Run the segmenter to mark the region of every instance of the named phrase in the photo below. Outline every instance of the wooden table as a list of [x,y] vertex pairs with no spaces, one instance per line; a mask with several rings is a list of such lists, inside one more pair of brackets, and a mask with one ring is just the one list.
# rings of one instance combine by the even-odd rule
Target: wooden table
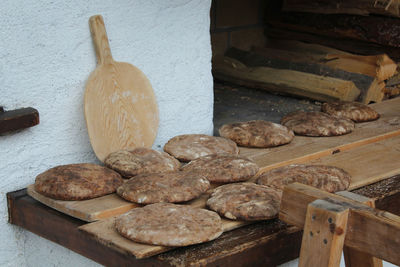
[[[87,222],[71,217],[44,205],[28,196],[26,188],[18,191],[7,193],[9,212],[9,222],[59,244],[106,266],[188,266],[192,265],[225,266],[274,266],[295,259],[299,255],[302,233],[297,227],[287,225],[277,219],[255,223],[224,233],[216,240],[202,244],[179,248],[145,259],[137,259],[133,256],[108,244],[100,242],[85,232],[77,228]],[[364,130],[356,140],[351,140],[356,135],[341,138],[344,139],[337,144],[337,139],[324,139],[324,147],[319,147],[318,143],[314,144],[312,139],[297,138],[287,152],[285,147],[277,148],[273,157],[269,151],[247,149],[242,153],[251,155],[253,160],[265,170],[276,167],[280,164],[277,160],[285,160],[289,163],[317,160],[322,156],[331,164],[337,161],[344,162],[340,158],[346,158],[346,150],[351,149],[362,154],[377,141],[382,140],[381,147],[390,147],[385,143],[387,138],[399,136],[399,130],[378,126]],[[370,185],[354,184],[353,192],[376,199],[376,207],[400,215],[400,165],[384,164],[386,172],[384,178],[392,177]],[[253,113],[261,114],[270,96],[256,94],[252,91],[242,95],[242,91],[237,91],[239,97],[230,98],[233,92],[229,88],[226,94],[220,92],[217,97],[214,121],[216,127],[231,120],[230,115],[238,119],[238,112],[228,113],[236,105],[242,110],[250,110],[241,114],[240,120],[252,119]],[[273,96],[273,102],[282,104],[281,112],[288,112],[287,107],[298,108],[292,103],[285,104],[285,97],[280,100]],[[299,151],[299,147],[305,147],[309,156],[293,154],[292,151]],[[393,148],[395,157],[390,160],[397,162],[397,145]],[[265,116],[272,114],[276,117],[270,120],[278,120],[278,115],[266,111]],[[373,172],[368,178],[372,182],[376,182]],[[398,108],[397,104],[386,112],[389,113]],[[365,177],[369,175],[354,173],[356,177]],[[391,120],[387,120],[390,125],[398,125],[397,121],[393,124]],[[244,103],[232,103],[243,99]],[[219,104],[227,109],[218,109]],[[228,98],[228,102],[220,101],[224,98]],[[383,118],[380,122],[384,122],[388,118]],[[269,120],[264,117],[260,119]]]
[[[7,197],[9,210],[9,222],[32,232],[44,238],[48,239],[106,266],[124,266],[131,265],[144,266],[177,266],[198,264],[212,266],[224,265],[229,266],[274,266],[289,261],[298,257],[300,248],[302,233],[295,227],[289,226],[278,220],[261,222],[239,228],[226,233],[216,240],[203,244],[180,248],[146,259],[138,260],[121,252],[110,249],[107,245],[99,243],[88,235],[78,229],[84,222],[47,207],[27,195],[26,189],[8,193]],[[372,198],[376,198],[376,204],[377,208],[389,211],[400,216],[400,174],[374,184],[354,190],[354,192]]]

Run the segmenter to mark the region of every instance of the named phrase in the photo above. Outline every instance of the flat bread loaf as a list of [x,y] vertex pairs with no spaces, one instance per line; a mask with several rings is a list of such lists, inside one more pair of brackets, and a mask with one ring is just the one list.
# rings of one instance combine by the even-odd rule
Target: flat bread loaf
[[193,171],[198,172],[205,176],[210,182],[223,183],[243,181],[249,180],[252,177],[258,172],[259,168],[258,166],[247,158],[235,155],[215,155],[215,154],[198,158],[190,162],[181,168],[181,170],[190,172]]
[[122,177],[116,172],[110,169],[95,164],[85,163],[80,164],[72,164],[56,166],[38,175],[36,178],[34,187],[37,192],[43,195],[54,199],[63,200],[82,200],[94,198],[109,194],[114,193],[119,186],[123,183]]
[[338,117],[344,117],[352,120],[355,122],[363,122],[376,120],[381,116],[375,110],[368,106],[364,104],[358,102],[338,101],[337,102],[323,103],[321,107],[321,111]]
[[287,185],[296,182],[312,186],[331,193],[345,190],[349,187],[351,176],[344,170],[333,166],[317,165],[294,164],[271,170],[260,175],[257,181],[258,184],[269,186],[281,190]]
[[147,148],[137,148],[132,150],[122,150],[114,152],[105,158],[104,163],[107,167],[113,169],[119,173],[124,177],[131,177],[135,176],[139,174],[159,172],[179,170],[181,164],[178,160],[166,153]]
[[229,219],[250,221],[271,219],[276,217],[279,211],[281,195],[276,189],[269,187],[252,183],[235,183],[233,184],[228,184],[220,186],[214,189],[210,197],[207,201],[207,206],[221,215]]
[[221,219],[217,213],[207,210],[188,206],[165,203],[156,203],[140,208],[136,208],[116,218],[115,225],[117,231],[123,236],[137,242],[156,245],[169,246],[184,246],[201,243],[215,239],[223,233]]
[[204,176],[199,173],[195,172],[171,171],[169,172],[144,174],[138,175],[130,179],[117,189],[117,193],[123,198],[129,201],[142,204],[149,204],[161,202],[167,202],[174,203],[187,201],[196,198],[209,189],[210,185],[209,181]]
[[241,122],[223,125],[219,130],[219,134],[223,137],[233,140],[237,145],[247,147],[255,147],[262,148],[273,147],[289,143],[293,139],[294,135],[293,131],[282,125],[266,121],[260,120],[252,120],[254,121]]
[[181,135],[171,138],[164,146],[164,151],[170,154],[181,161],[186,162],[193,160],[199,157],[215,154],[229,154],[238,155],[239,150],[236,143],[231,140],[225,138],[205,135],[203,134],[187,134]]
[[289,128],[295,132],[295,134],[307,136],[336,136],[346,134],[352,132],[354,129],[354,122],[346,118],[341,118],[337,117],[321,112],[309,112],[297,111],[289,114],[285,116],[281,119],[281,123]]

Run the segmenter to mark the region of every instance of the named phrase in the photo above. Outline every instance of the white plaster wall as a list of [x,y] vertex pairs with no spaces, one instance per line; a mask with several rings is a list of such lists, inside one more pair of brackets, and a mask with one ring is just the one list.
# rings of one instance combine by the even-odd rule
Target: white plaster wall
[[86,78],[95,67],[96,61],[88,25],[90,15],[103,14],[114,60],[129,62],[138,67],[147,75],[153,86],[158,100],[160,115],[160,125],[154,148],[160,149],[170,137],[184,133],[212,133],[212,116],[213,98],[211,68],[211,52],[209,32],[209,12],[211,1],[199,0],[66,0],[62,1],[46,0],[2,0],[0,8],[0,104],[7,110],[30,106],[40,110],[40,125],[10,135],[0,136],[0,244],[0,266],[91,266],[95,263],[66,249],[7,223],[6,192],[23,188],[32,183],[36,175],[56,165],[81,162],[96,162],[88,138],[83,115],[83,95]]

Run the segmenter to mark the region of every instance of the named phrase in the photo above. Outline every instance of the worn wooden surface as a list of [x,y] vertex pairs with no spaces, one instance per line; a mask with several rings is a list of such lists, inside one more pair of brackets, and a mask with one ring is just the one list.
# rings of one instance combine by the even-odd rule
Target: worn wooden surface
[[349,188],[351,190],[376,182],[400,173],[400,165],[397,159],[400,159],[400,136],[395,137],[383,140],[338,153],[333,154],[307,163],[335,166],[346,170],[351,176],[351,182]]
[[304,32],[320,36],[355,40],[367,42],[394,47],[400,47],[400,38],[398,34],[400,27],[400,21],[396,18],[392,18],[377,16],[359,16],[334,14],[330,15],[322,14],[316,14],[296,12],[282,12],[273,18],[269,17],[266,17],[268,24],[284,29],[288,29],[300,32]]
[[374,209],[357,201],[340,196],[321,191],[312,187],[296,183],[285,187],[283,194],[279,218],[286,222],[302,228],[307,220],[307,205],[317,199],[322,199],[331,203],[348,209],[350,213],[348,219],[345,243],[346,246],[359,250],[395,264],[400,264],[400,255],[397,250],[400,245],[400,240],[397,238],[400,234],[400,217],[394,214],[385,211]]
[[[318,199],[307,205],[307,209],[306,218],[304,226],[299,262],[299,267],[318,266],[336,267],[340,265],[341,256],[345,237],[344,233],[346,232],[348,216],[349,211],[345,208],[326,201],[321,199]],[[331,229],[330,225],[335,225],[335,229]]]
[[156,98],[149,80],[142,71],[129,63],[119,62],[113,60],[103,20],[101,16],[97,15],[90,18],[89,23],[98,63],[96,68],[90,75],[86,84],[84,103],[84,112],[90,141],[97,157],[102,161],[111,153],[123,149],[132,149],[138,147],[151,147],[155,139],[157,132],[159,119]]
[[87,222],[91,222],[110,217],[127,212],[129,210],[136,207],[139,207],[140,205],[126,201],[120,197],[116,194],[112,194],[92,199],[80,201],[70,201],[56,200],[45,196],[35,191],[33,184],[28,186],[27,191],[28,195],[29,195],[40,202],[48,206],[73,217]]
[[106,266],[189,266],[196,265],[219,266],[227,264],[231,266],[275,266],[298,257],[301,238],[301,233],[298,228],[289,226],[277,220],[259,222],[224,233],[216,240],[202,244],[179,248],[147,259],[137,259],[133,256],[118,250],[112,249],[106,244],[99,242],[90,235],[78,229],[84,222],[61,213],[38,202],[26,194],[26,189],[7,193],[9,213],[9,222],[21,227],[70,249]]
[[370,106],[381,114],[381,118],[375,121],[356,124],[355,130],[351,133],[346,135],[330,137],[313,137],[295,136],[291,143],[286,145],[267,149],[240,148],[240,153],[248,157],[257,163],[260,167],[262,171],[266,171],[278,167],[294,163],[302,163],[317,159],[322,157],[352,149],[361,146],[400,135],[400,97],[372,105]]
[[[370,254],[363,252],[347,246],[343,246],[343,254],[346,267],[382,267],[383,265],[382,260],[375,257]],[[375,208],[375,199],[368,198],[348,191],[343,191],[336,193],[345,197],[349,199],[355,200],[362,203],[367,205],[372,208]]]
[[9,132],[18,130],[34,126],[39,124],[39,114],[37,110],[33,108],[29,107],[27,108],[23,108],[9,111],[5,111],[1,107],[0,114],[0,134],[8,133]]
[[325,0],[316,1],[308,0],[284,0],[283,10],[287,11],[308,12],[322,14],[350,14],[361,15],[365,16],[371,14],[376,14],[396,17],[400,17],[399,10],[400,0],[387,1],[365,0],[349,0],[338,3],[337,1]]

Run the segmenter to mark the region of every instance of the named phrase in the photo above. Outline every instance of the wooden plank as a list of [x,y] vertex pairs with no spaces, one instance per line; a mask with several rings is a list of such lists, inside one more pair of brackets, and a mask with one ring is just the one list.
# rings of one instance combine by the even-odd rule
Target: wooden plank
[[[127,253],[132,255],[139,259],[146,258],[156,255],[169,250],[173,249],[173,247],[158,246],[154,245],[143,244],[136,242],[130,240],[121,236],[115,229],[114,225],[115,217],[110,218],[106,219],[84,225],[79,227],[79,229],[88,233],[94,238],[100,242],[108,246],[113,249],[119,250],[123,253]],[[249,222],[235,221],[234,220],[222,219],[223,232],[227,232],[245,225],[249,224]]]
[[306,12],[322,14],[348,14],[361,15],[365,16],[371,14],[376,14],[396,17],[400,17],[399,7],[400,1],[398,0],[387,1],[365,0],[352,0],[342,1],[339,5],[338,1],[324,0],[317,1],[307,0],[283,0],[283,10],[288,11]]
[[351,55],[331,54],[325,55],[326,65],[334,69],[341,69],[349,72],[362,74],[377,78],[380,82],[388,79],[393,76],[396,72],[397,64],[385,54],[375,55],[371,56]]
[[359,96],[360,91],[353,82],[330,77],[326,77],[308,73],[290,70],[265,67],[248,67],[242,63],[234,59],[227,57],[214,57],[213,62],[213,74],[216,79],[222,80],[249,87],[262,89],[282,94],[287,94],[305,97],[321,101],[342,100],[353,101]]
[[[367,104],[371,101],[377,102],[381,102],[384,96],[383,90],[384,84],[378,81],[374,75],[367,75],[364,70],[370,70],[382,72],[387,69],[382,68],[378,68],[374,66],[369,57],[359,56],[347,58],[348,55],[334,54],[326,54],[322,55],[310,54],[306,54],[303,52],[290,51],[271,48],[256,48],[250,52],[234,48],[230,48],[225,55],[228,57],[236,59],[243,63],[249,67],[258,67],[262,66],[280,69],[287,69],[346,80],[352,81],[361,92],[359,98],[362,102]],[[353,64],[353,68],[348,67],[348,62],[343,62],[342,56],[346,57],[345,59]],[[368,60],[368,62],[359,61],[360,59],[364,60]],[[398,67],[394,63],[394,70]],[[385,63],[385,67],[390,65]]]
[[27,189],[27,193],[32,197],[38,201],[54,209],[84,221],[90,222],[98,220],[120,214],[124,213],[133,208],[140,206],[140,205],[126,201],[118,196],[117,194],[112,194],[92,199],[80,201],[69,201],[57,200],[44,196],[40,194],[34,190],[34,185],[29,185]]
[[24,108],[13,110],[7,111],[3,111],[5,110],[0,111],[0,134],[6,133],[34,126],[39,124],[39,114],[37,110],[33,108],[29,107],[28,108]]
[[299,263],[299,267],[318,266],[336,267],[340,265],[340,263],[347,225],[349,210],[342,206],[323,200],[318,199],[308,205],[307,209],[306,220],[304,226],[302,242]]
[[387,46],[369,42],[362,41],[351,39],[347,39],[323,36],[317,35],[310,33],[287,29],[286,28],[270,25],[266,29],[266,34],[268,38],[280,39],[285,40],[295,40],[327,46],[331,47],[345,51],[362,55],[373,55],[385,53],[389,55],[392,59],[397,61],[400,60],[400,49],[397,47]]
[[346,135],[330,137],[313,137],[295,136],[292,142],[286,145],[273,148],[264,149],[246,148],[241,147],[239,152],[243,155],[248,157],[258,164],[262,172],[275,168],[296,163],[303,163],[343,151],[349,150],[364,145],[400,135],[400,98],[394,98],[394,99],[371,105],[371,107],[381,114],[380,119],[375,121],[356,124],[355,130],[351,133]]
[[295,12],[283,12],[272,18],[267,17],[267,23],[282,29],[287,29],[299,32],[303,32],[326,37],[329,37],[367,42],[393,47],[400,47],[400,37],[398,34],[400,27],[400,22],[398,18],[392,18],[377,16],[335,15],[318,14]]
[[[346,267],[383,267],[383,261],[369,254],[352,248],[344,245],[343,249],[343,253]],[[375,200],[347,191],[342,191],[335,194],[340,195],[367,205],[372,208],[375,208]]]
[[397,159],[400,159],[400,136],[395,137],[373,143],[335,154],[308,162],[306,163],[314,164],[318,164],[334,166],[344,169],[351,175],[351,181],[349,190],[353,190],[369,184],[371,184],[400,173],[400,165]]
[[9,222],[74,251],[105,266],[202,266],[206,265],[213,266],[243,266],[247,264],[254,266],[276,266],[298,257],[301,243],[301,233],[297,227],[289,226],[278,220],[266,221],[259,222],[224,233],[217,240],[187,247],[178,248],[147,259],[137,259],[130,254],[122,253],[99,242],[88,234],[78,229],[84,222],[61,213],[40,203],[26,194],[26,189],[13,192],[7,193],[7,198],[10,218]]
[[299,183],[295,183],[285,187],[281,203],[279,218],[284,221],[298,227],[303,228],[306,220],[307,208],[308,204],[317,199],[321,199],[350,209],[346,234],[345,245],[372,255],[383,260],[391,262],[398,265],[400,264],[400,255],[397,250],[400,245],[400,240],[398,237],[400,234],[400,217],[387,212],[371,208],[359,202],[341,196],[328,193]]

